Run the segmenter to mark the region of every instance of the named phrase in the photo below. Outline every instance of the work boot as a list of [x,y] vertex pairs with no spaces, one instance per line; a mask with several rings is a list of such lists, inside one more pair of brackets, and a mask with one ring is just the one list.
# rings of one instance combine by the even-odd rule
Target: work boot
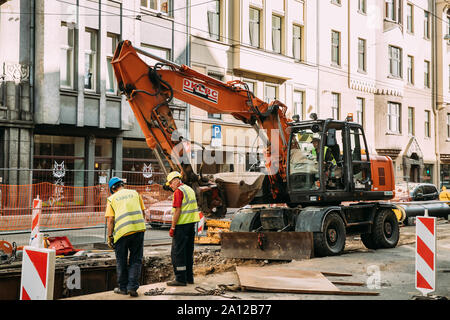
[[186,286],[186,283],[184,282],[182,282],[175,280],[171,281],[169,281],[165,284],[168,286]]
[[139,294],[138,293],[136,290],[128,290],[128,294],[132,297],[138,297]]
[[124,290],[119,289],[121,288],[115,288],[114,291],[114,293],[118,294],[127,295],[127,292]]

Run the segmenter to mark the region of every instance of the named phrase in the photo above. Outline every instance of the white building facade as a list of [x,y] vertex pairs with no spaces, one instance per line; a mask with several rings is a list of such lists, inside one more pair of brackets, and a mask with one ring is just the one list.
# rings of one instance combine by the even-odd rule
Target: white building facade
[[[311,112],[316,112],[317,87],[316,48],[316,4],[312,1],[282,0],[265,1],[261,0],[217,0],[204,5],[202,0],[192,0],[191,5],[190,27],[191,49],[191,67],[200,72],[224,81],[239,80],[244,81],[257,97],[268,102],[279,100],[289,106],[288,115],[298,114],[305,120]],[[257,148],[258,142],[254,129],[235,119],[230,115],[213,115],[192,106],[190,117],[191,123],[190,133],[193,140],[200,143],[208,150],[213,150],[221,154],[224,164],[215,164],[203,169],[210,173],[222,171],[232,171],[241,172],[249,170],[255,159],[255,154],[261,154],[263,150]],[[221,129],[221,146],[211,146],[213,131],[218,125]],[[199,155],[193,160],[199,162]]]

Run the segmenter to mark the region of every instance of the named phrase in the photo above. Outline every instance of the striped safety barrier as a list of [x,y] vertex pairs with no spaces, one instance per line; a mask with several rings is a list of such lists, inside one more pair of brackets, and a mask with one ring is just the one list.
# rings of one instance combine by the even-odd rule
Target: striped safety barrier
[[55,260],[56,258],[54,249],[35,248],[29,246],[25,246],[23,251],[21,279],[20,296],[20,300],[52,300],[53,298],[55,271]]
[[436,218],[424,216],[426,217],[416,217],[416,289],[420,291],[424,296],[434,291],[435,291],[436,275]]
[[39,232],[40,232],[40,219],[42,208],[42,201],[38,198],[33,200],[33,206],[31,224],[31,225],[30,246],[39,247],[37,244]]

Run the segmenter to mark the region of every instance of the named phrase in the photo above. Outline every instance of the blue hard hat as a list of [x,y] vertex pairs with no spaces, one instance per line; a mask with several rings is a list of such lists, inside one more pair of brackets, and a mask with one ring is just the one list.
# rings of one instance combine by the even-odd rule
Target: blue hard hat
[[121,183],[123,184],[124,183],[123,180],[117,177],[112,177],[109,181],[108,185],[109,185],[110,192],[113,193],[113,190],[112,189],[116,184]]

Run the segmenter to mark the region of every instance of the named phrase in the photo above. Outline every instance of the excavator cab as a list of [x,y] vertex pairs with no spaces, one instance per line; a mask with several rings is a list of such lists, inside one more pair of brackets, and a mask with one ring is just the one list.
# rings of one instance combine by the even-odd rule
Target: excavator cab
[[366,192],[370,192],[372,184],[371,177],[371,164],[363,129],[359,124],[346,121],[330,120],[320,120],[308,121],[295,124],[291,129],[288,157],[288,167],[287,186],[291,204],[306,206],[318,204],[336,205],[354,198],[355,191],[359,193],[359,198],[354,200],[363,200]]

